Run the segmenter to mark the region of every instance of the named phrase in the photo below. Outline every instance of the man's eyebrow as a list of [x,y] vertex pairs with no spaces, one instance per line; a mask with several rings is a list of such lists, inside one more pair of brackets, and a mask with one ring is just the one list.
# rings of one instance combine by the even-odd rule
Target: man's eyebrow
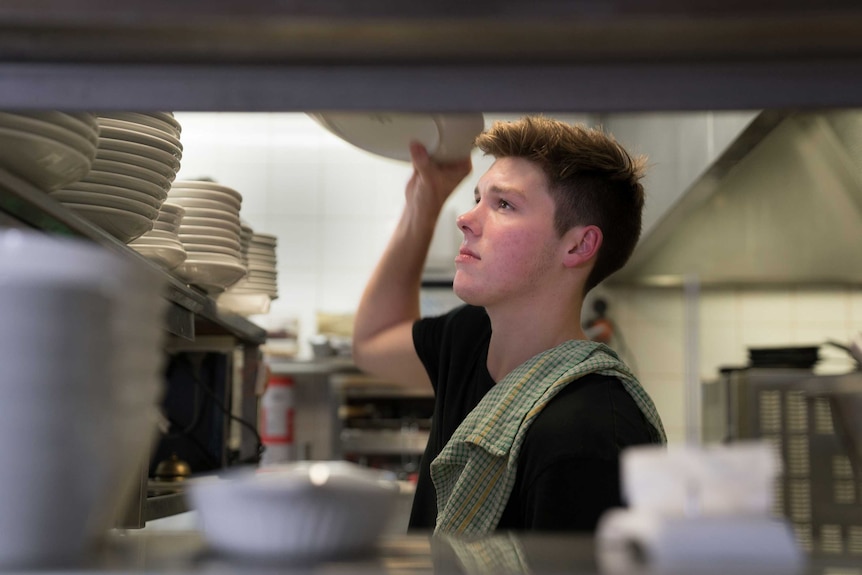
[[[521,197],[525,196],[524,192],[518,188],[501,186],[497,185],[493,185],[488,188],[488,193],[498,194],[505,194],[516,195]],[[474,190],[474,198],[478,198],[480,196],[480,192],[478,186]]]

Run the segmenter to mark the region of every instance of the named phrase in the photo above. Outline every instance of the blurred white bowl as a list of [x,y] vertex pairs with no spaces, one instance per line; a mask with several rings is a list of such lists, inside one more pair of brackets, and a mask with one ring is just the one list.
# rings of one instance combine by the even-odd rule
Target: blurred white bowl
[[409,144],[416,140],[425,146],[432,158],[441,161],[451,161],[469,157],[475,139],[484,128],[484,116],[480,113],[458,114],[332,112],[308,114],[315,120],[334,135],[363,150],[392,159],[410,161]]
[[365,469],[346,462],[306,462],[261,469],[256,472],[247,470],[208,481],[195,482],[189,486],[192,505],[199,511],[205,537],[214,550],[231,555],[293,561],[323,560],[361,554],[372,551],[398,499],[398,486],[392,475]]

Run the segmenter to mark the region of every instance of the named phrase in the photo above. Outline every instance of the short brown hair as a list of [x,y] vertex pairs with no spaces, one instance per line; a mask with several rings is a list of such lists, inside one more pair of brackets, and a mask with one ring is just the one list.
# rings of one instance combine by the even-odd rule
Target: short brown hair
[[516,122],[495,122],[490,129],[478,136],[476,144],[482,151],[495,157],[520,157],[536,163],[546,175],[555,205],[554,227],[560,236],[577,225],[595,225],[602,230],[604,238],[593,269],[584,286],[587,292],[623,266],[632,254],[641,232],[644,197],[643,187],[639,180],[643,177],[645,158],[631,156],[613,137],[595,129],[569,124],[539,116],[528,116]]

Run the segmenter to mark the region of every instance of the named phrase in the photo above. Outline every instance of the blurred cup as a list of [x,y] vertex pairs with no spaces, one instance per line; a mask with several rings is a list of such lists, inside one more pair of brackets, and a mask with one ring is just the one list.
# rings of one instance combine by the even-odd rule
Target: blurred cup
[[164,322],[163,274],[149,265],[91,242],[19,230],[0,231],[0,399],[0,451],[5,465],[0,466],[0,569],[67,567],[84,561],[88,551],[111,526],[148,454],[157,425],[157,404],[162,386]]

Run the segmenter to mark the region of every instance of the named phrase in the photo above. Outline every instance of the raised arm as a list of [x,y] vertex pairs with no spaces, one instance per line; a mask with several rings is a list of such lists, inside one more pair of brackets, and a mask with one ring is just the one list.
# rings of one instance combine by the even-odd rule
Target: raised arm
[[415,351],[412,338],[412,324],[420,317],[419,298],[423,268],[438,217],[446,200],[471,169],[470,159],[442,164],[434,162],[421,144],[412,144],[411,149],[414,172],[407,185],[405,206],[398,224],[362,296],[356,316],[353,340],[353,354],[356,365],[368,373],[405,384],[428,385],[428,377]]

